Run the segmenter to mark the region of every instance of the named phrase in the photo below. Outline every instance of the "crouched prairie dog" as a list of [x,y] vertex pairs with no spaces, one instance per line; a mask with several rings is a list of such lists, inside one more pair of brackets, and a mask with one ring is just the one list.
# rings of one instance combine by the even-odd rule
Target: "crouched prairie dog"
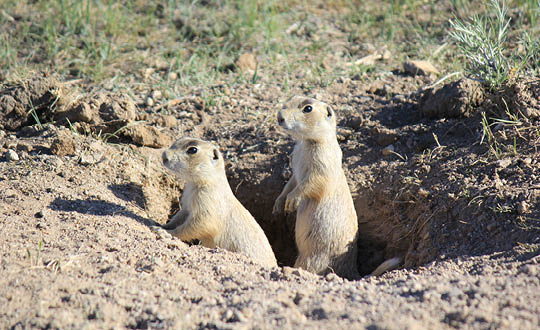
[[347,278],[358,278],[357,263],[357,238],[358,228],[357,217],[349,187],[342,166],[342,152],[336,138],[336,118],[334,110],[327,104],[318,100],[301,96],[295,96],[288,100],[278,114],[278,124],[297,141],[291,159],[292,175],[274,204],[273,213],[296,211],[295,236],[299,254],[295,266],[319,274],[324,274],[330,271]]
[[248,256],[265,266],[277,266],[276,259],[268,240],[261,228],[249,212],[235,197],[230,187],[226,177],[223,158],[217,146],[209,142],[192,138],[182,138],[174,143],[169,149],[163,152],[163,164],[176,175],[185,180],[185,185],[181,200],[181,210],[173,216],[171,220],[163,226],[170,234],[184,241],[200,240],[202,245],[210,248],[219,247]]

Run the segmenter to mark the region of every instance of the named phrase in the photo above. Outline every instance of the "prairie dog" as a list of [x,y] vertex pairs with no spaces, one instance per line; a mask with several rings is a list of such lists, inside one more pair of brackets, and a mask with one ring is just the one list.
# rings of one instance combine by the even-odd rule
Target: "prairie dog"
[[268,240],[261,228],[249,212],[235,197],[230,187],[226,177],[223,158],[216,145],[206,141],[186,137],[178,140],[167,150],[162,153],[163,164],[176,175],[185,180],[185,185],[181,200],[181,210],[173,216],[171,220],[163,226],[170,234],[184,241],[199,239],[202,245],[210,248],[219,247],[248,256],[265,266],[277,266],[276,259]]
[[357,217],[351,194],[342,166],[342,152],[336,138],[336,118],[334,110],[327,104],[318,100],[301,96],[295,96],[288,100],[278,114],[278,124],[297,141],[292,153],[291,164],[293,174],[276,200],[273,209],[273,213],[297,211],[295,230],[295,236],[299,254],[294,266],[319,274],[324,274],[332,270],[338,275],[349,278],[359,277],[357,269],[357,236],[358,228]]

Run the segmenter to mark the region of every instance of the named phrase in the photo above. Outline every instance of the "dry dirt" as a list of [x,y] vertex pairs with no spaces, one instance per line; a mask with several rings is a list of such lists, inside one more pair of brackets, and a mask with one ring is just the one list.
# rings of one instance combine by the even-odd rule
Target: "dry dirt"
[[[370,84],[341,77],[325,88],[293,87],[289,94],[308,94],[333,104],[339,117],[338,137],[344,153],[344,166],[355,198],[360,227],[359,267],[364,276],[387,258],[399,256],[405,259],[401,268],[381,276],[350,281],[331,274],[323,278],[291,267],[295,259],[294,216],[271,216],[272,205],[290,174],[287,161],[293,143],[276,129],[276,106],[287,96],[280,85],[269,81],[234,86],[215,85],[212,91],[221,96],[210,106],[195,89],[175,101],[147,107],[143,92],[132,97],[116,92],[82,92],[55,76],[39,73],[27,81],[4,83],[0,95],[0,227],[0,328],[31,328],[316,328],[418,329],[422,328],[515,329],[538,329],[540,325],[540,163],[538,123],[540,89],[538,80],[524,81],[494,95],[477,94],[476,85],[465,81],[423,90],[433,82],[429,76],[410,76],[398,70]],[[252,213],[267,234],[281,266],[277,268],[262,268],[245,257],[219,249],[211,250],[152,232],[149,227],[166,221],[177,210],[182,185],[160,165],[160,153],[175,137],[190,136],[216,141],[225,155],[229,180],[237,197]],[[501,98],[521,113],[522,126],[493,125],[493,135],[502,148],[515,140],[515,149],[493,156],[482,126],[480,113],[501,114]]]

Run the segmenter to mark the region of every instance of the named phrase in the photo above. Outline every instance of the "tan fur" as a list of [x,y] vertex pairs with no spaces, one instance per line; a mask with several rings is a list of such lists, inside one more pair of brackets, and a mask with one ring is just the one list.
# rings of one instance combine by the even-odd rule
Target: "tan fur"
[[277,266],[276,259],[266,236],[256,221],[236,198],[231,190],[226,177],[223,158],[217,147],[211,143],[202,140],[190,138],[182,138],[174,143],[170,148],[163,153],[163,164],[179,177],[186,181],[181,201],[182,210],[175,214],[171,220],[163,226],[170,234],[184,241],[199,239],[204,246],[211,248],[218,247],[243,254],[266,266]]
[[[291,162],[293,174],[274,204],[274,213],[297,211],[295,234],[299,254],[295,266],[319,274],[323,274],[332,271],[341,276],[354,279],[359,276],[357,270],[357,237],[358,227],[357,218],[351,194],[342,167],[342,153],[336,138],[336,124],[335,113],[329,105],[317,100],[301,96],[295,96],[288,100],[278,114],[278,124],[297,141],[292,154]],[[308,105],[312,110],[308,112]]]
[[389,259],[380,264],[373,272],[371,272],[370,276],[379,276],[386,272],[396,269],[402,262],[404,260],[400,257],[396,257]]

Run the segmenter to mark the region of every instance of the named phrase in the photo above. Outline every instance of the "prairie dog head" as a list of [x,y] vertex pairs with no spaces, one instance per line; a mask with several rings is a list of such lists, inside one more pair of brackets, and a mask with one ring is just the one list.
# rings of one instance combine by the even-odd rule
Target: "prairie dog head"
[[334,110],[327,104],[312,98],[301,96],[294,96],[286,101],[282,108],[278,113],[278,124],[288,133],[296,139],[309,140],[318,140],[322,138],[335,136],[336,128],[336,120]]
[[224,160],[217,146],[212,143],[199,139],[184,137],[174,142],[170,148],[163,152],[162,159],[164,166],[187,181],[207,181],[217,176],[224,175]]

